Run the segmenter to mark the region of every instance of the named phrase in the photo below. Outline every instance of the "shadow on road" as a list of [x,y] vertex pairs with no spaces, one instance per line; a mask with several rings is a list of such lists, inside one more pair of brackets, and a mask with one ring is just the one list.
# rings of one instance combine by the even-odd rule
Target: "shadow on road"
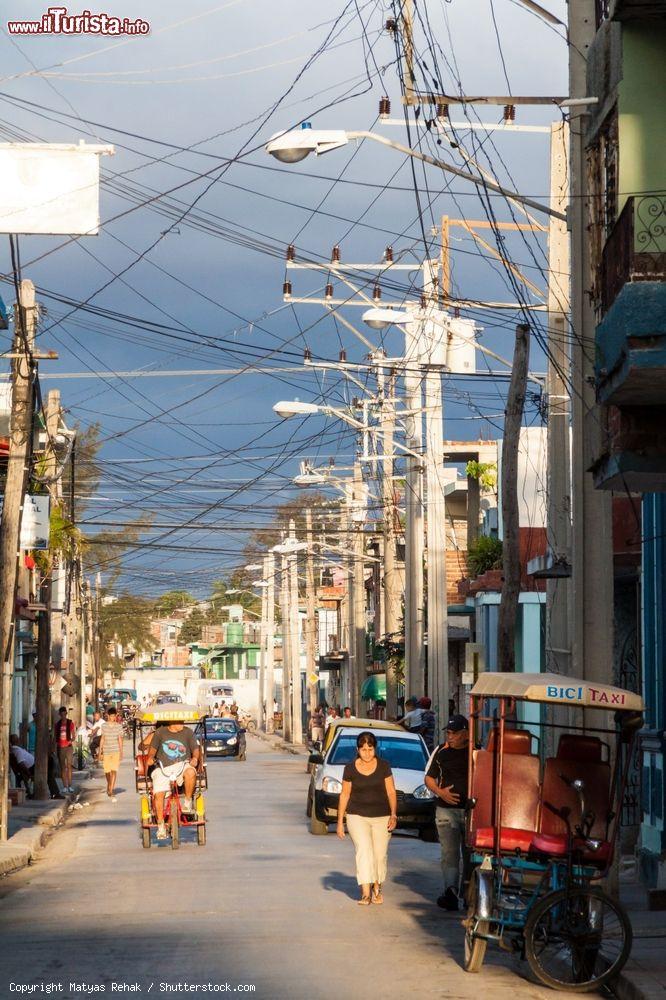
[[344,894],[351,898],[355,898],[358,894],[359,890],[356,879],[352,876],[342,872],[335,871],[323,876],[322,881],[322,885],[325,891],[336,891]]

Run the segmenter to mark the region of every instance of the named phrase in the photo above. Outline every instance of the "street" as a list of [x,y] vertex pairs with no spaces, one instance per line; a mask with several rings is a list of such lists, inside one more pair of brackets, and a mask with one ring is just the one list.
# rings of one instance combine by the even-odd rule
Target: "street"
[[216,984],[221,993],[251,991],[261,998],[350,998],[418,996],[460,998],[484,994],[497,998],[552,998],[555,994],[526,980],[527,965],[490,946],[482,974],[470,977],[460,968],[463,936],[458,916],[442,912],[433,903],[439,891],[438,844],[425,844],[410,835],[394,835],[389,857],[389,877],[383,906],[358,907],[350,839],[310,836],[304,819],[307,778],[303,756],[291,756],[250,738],[247,761],[209,760],[208,844],[200,849],[186,834],[177,853],[166,843],[146,851],[140,847],[130,748],[126,743],[117,804],[98,797],[96,804],[74,813],[35,865],[0,882],[0,993],[2,997],[46,991],[46,984],[56,984],[54,991],[65,997],[93,991],[117,992],[112,985],[140,986],[140,992],[169,993],[161,984]]

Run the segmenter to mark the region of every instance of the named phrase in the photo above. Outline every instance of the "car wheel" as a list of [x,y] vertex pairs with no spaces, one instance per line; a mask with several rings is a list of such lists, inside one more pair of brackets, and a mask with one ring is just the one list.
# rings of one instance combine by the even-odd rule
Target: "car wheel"
[[310,833],[316,836],[328,835],[328,824],[319,820],[316,814],[316,806],[313,800],[310,817]]

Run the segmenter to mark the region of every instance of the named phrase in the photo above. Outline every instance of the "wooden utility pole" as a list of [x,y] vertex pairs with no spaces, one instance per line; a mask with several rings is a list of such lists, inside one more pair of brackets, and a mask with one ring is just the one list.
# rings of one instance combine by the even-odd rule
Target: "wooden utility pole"
[[[569,316],[570,308],[570,242],[566,223],[551,216],[549,220],[548,253],[548,396],[547,451],[548,489],[547,544],[553,563],[565,566],[571,562],[570,416]],[[547,579],[546,670],[571,675],[570,600],[570,581],[565,577]],[[569,125],[565,120],[551,125],[550,156],[550,205],[565,214],[569,205]]]
[[318,660],[316,646],[316,605],[314,559],[314,542],[312,512],[311,508],[307,508],[305,512],[306,534],[307,549],[306,554],[306,609],[305,632],[306,654],[309,700],[309,709],[312,714],[319,704],[319,679]]
[[266,641],[264,695],[266,703],[265,718],[265,731],[272,734],[274,730],[274,678],[275,634],[275,557],[271,551],[264,560],[264,577],[268,583],[266,590]]
[[498,634],[499,666],[500,671],[515,671],[515,636],[521,573],[517,469],[521,426],[525,402],[529,357],[529,326],[520,323],[517,328],[512,372],[505,413],[501,476],[501,493],[503,536],[503,580],[499,612]]
[[16,305],[13,348],[14,358],[12,362],[12,399],[10,425],[10,441],[7,476],[0,525],[0,634],[0,650],[2,673],[0,688],[0,841],[7,840],[8,810],[9,736],[11,715],[14,645],[14,622],[21,522],[30,461],[33,426],[35,364],[33,354],[37,315],[34,285],[27,279],[20,282],[20,300]]
[[[291,651],[292,715],[292,743],[297,744],[303,744],[302,690],[300,660],[300,625],[298,579],[298,556],[296,550],[289,557],[289,628]],[[296,548],[296,534],[295,521],[291,520],[289,524],[289,535],[290,543]]]
[[[51,749],[51,705],[49,685],[49,675],[51,660],[52,638],[52,573],[50,568],[41,581],[40,602],[44,609],[39,611],[38,629],[36,701],[37,720],[35,752],[35,780],[34,795],[37,800],[47,800],[50,796],[47,779],[49,754]],[[48,394],[46,406],[46,423],[45,466],[47,479],[55,478],[57,461],[52,445],[57,433],[60,414],[60,392],[52,389]],[[49,492],[57,492],[57,483],[49,483]]]

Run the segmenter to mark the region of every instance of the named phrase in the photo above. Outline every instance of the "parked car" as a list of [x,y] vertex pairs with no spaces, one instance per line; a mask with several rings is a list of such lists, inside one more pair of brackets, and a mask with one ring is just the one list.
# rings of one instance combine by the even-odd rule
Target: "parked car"
[[216,757],[231,757],[241,761],[246,760],[246,730],[232,718],[224,718],[206,717],[197,729],[197,737],[205,743],[205,754],[207,758]]
[[423,840],[437,840],[434,822],[434,796],[424,784],[425,770],[429,754],[421,735],[408,732],[398,725],[375,720],[343,719],[331,724],[327,732],[323,752],[311,753],[309,761],[313,768],[308,792],[306,809],[311,834],[322,835],[328,833],[328,825],[337,821],[338,800],[341,791],[344,766],[357,758],[356,739],[362,731],[372,730],[377,739],[377,754],[387,760],[391,766],[397,792],[398,829],[416,829]]

